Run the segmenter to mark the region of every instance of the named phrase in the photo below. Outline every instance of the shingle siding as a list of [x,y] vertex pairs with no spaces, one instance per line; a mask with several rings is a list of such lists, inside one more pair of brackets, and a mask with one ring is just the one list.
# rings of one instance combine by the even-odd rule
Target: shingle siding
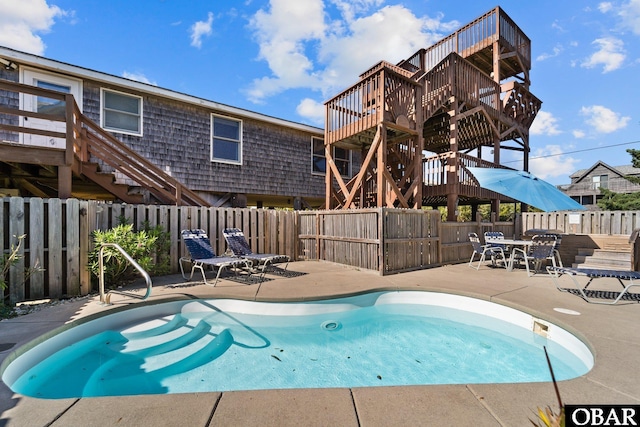
[[[19,95],[15,92],[0,90],[0,105],[10,108],[19,108]],[[15,70],[5,70],[3,66],[0,69],[0,79],[8,80],[14,82],[18,82],[19,80],[18,72]],[[19,124],[19,119],[17,115],[0,114],[0,124],[18,126]],[[15,132],[4,131],[0,131],[0,140],[4,141],[15,142],[19,142],[19,134]]]
[[[242,117],[229,117],[242,120],[243,139],[242,148],[242,166],[210,161],[210,132],[211,114],[221,114],[214,110],[149,95],[136,93],[119,87],[105,87],[109,89],[141,96],[143,100],[143,136],[138,136],[114,133],[116,137],[169,173],[192,190],[219,193],[242,193],[310,197],[324,197],[324,177],[311,174],[311,136],[323,136],[320,132],[315,134]],[[105,86],[84,80],[83,113],[96,122],[100,124],[100,89]]]

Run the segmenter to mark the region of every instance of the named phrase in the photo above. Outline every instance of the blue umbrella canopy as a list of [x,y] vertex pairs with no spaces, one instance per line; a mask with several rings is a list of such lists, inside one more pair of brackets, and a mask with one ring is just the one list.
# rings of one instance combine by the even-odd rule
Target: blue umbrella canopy
[[509,169],[470,167],[466,168],[471,172],[478,182],[481,187],[485,188],[527,204],[547,212],[569,210],[585,210],[585,207],[572,199],[551,184],[543,180],[536,177],[528,172]]

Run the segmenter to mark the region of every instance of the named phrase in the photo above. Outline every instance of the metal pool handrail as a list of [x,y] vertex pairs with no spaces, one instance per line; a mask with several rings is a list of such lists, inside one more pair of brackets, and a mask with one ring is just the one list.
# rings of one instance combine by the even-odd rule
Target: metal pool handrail
[[[122,247],[115,243],[105,243],[101,245],[99,252],[99,283],[100,301],[101,303],[110,304],[110,294],[115,293],[144,300],[148,298],[151,294],[152,286],[152,282],[149,275]],[[112,247],[116,249],[141,273],[145,280],[147,287],[147,293],[143,296],[123,291],[111,290],[107,293],[105,299],[104,284],[104,268],[103,255],[105,247]]]

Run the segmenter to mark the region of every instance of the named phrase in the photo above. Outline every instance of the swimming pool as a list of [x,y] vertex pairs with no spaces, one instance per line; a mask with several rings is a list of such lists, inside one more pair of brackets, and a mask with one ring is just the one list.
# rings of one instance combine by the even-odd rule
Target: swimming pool
[[462,296],[431,292],[401,291],[371,293],[339,299],[297,303],[273,303],[220,299],[177,301],[143,306],[98,318],[68,329],[16,356],[7,365],[1,377],[14,392],[38,398],[56,398],[285,388],[352,387],[428,384],[489,383],[551,381],[542,346],[548,349],[557,380],[569,379],[585,374],[593,367],[593,355],[582,341],[558,326],[520,311],[494,303]]

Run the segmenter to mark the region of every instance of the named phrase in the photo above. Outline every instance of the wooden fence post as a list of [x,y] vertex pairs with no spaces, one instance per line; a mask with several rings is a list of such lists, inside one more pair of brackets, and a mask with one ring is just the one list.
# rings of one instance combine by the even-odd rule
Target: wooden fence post
[[[10,287],[9,292],[11,304],[25,300],[25,278],[24,247],[26,242],[23,241],[17,251],[18,257],[14,265],[9,268],[9,281]],[[25,214],[24,199],[20,197],[11,197],[9,207],[9,250],[18,245],[19,237],[25,234]]]

